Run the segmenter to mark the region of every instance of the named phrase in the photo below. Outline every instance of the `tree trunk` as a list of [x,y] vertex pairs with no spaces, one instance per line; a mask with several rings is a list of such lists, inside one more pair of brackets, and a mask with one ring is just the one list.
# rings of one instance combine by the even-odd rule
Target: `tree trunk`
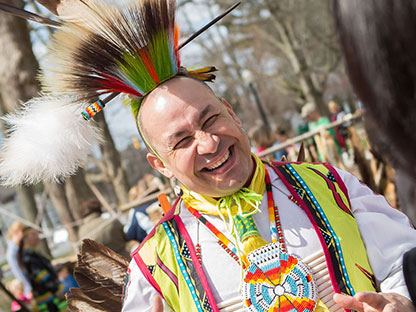
[[309,72],[309,67],[306,60],[305,56],[302,50],[295,47],[294,38],[291,38],[289,29],[287,29],[288,25],[284,23],[279,23],[275,21],[275,25],[278,23],[280,27],[280,34],[283,42],[286,48],[285,52],[294,71],[298,79],[301,90],[306,101],[309,102],[314,103],[321,114],[329,117],[330,113],[328,108],[325,104],[322,97],[322,92],[316,88],[314,84],[311,76]]
[[95,198],[95,196],[85,181],[85,176],[84,171],[81,167],[77,173],[70,178],[65,181],[65,190],[66,198],[74,219],[79,221],[81,218],[81,206],[82,202],[87,200],[91,198]]
[[56,183],[45,183],[45,187],[54,206],[59,216],[69,235],[69,239],[74,247],[78,239],[77,233],[75,229],[72,224],[75,220],[71,212],[67,199],[65,192],[65,185]]
[[128,195],[129,187],[126,175],[122,167],[120,156],[116,148],[108,127],[103,113],[96,115],[95,119],[103,131],[104,143],[100,147],[103,159],[106,169],[106,174],[112,184],[119,204],[123,204],[128,202]]
[[[24,20],[4,13],[0,13],[0,53],[2,60],[0,63],[0,90],[5,111],[8,112],[14,111],[18,105],[19,101],[25,101],[31,98],[37,94],[39,89],[39,82],[35,79],[39,67],[38,63],[33,53],[27,24]],[[23,0],[3,0],[4,3],[13,5],[22,9],[24,5]]]
[[[0,12],[0,53],[1,57],[0,66],[0,102],[2,107],[3,113],[13,112],[21,101],[25,101],[36,95],[39,89],[39,84],[35,78],[38,70],[38,63],[32,52],[32,45],[30,40],[29,31],[27,24],[24,20]],[[35,222],[38,211],[36,205],[32,189],[30,187],[22,186],[16,189],[23,213],[24,218],[31,222]],[[3,0],[4,3],[13,5],[22,9],[24,5],[23,0]],[[50,256],[50,252],[45,241],[42,241],[40,248],[43,253]]]
[[288,59],[290,64],[294,71],[299,83],[300,89],[306,102],[314,103],[322,115],[329,117],[330,113],[326,104],[324,103],[322,91],[318,89],[313,82],[312,75],[309,70],[310,66],[308,64],[304,53],[293,34],[294,33],[289,22],[282,20],[277,11],[279,8],[275,6],[276,2],[271,2],[270,0],[265,3],[274,18],[273,23],[278,38],[280,50],[285,54]]
[[23,208],[23,207],[27,207],[29,209],[22,209],[23,217],[24,219],[34,223],[36,219],[38,213],[36,203],[33,194],[32,188],[27,186],[19,186],[17,187],[16,188],[16,192],[18,196],[20,206]]

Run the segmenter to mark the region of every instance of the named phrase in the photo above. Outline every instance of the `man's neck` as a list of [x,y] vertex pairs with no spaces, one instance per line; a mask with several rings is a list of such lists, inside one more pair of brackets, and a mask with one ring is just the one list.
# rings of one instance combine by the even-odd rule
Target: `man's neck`
[[254,176],[254,174],[256,170],[256,165],[257,167],[255,159],[252,156],[251,158],[253,166],[252,171],[249,177],[244,186],[245,187],[249,187]]

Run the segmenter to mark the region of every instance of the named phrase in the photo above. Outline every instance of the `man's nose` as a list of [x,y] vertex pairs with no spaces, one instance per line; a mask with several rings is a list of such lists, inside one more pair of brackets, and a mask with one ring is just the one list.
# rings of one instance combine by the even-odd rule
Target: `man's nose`
[[213,134],[204,132],[203,131],[199,131],[196,135],[197,143],[198,143],[197,147],[197,151],[199,155],[214,153],[216,152],[219,144],[219,137]]

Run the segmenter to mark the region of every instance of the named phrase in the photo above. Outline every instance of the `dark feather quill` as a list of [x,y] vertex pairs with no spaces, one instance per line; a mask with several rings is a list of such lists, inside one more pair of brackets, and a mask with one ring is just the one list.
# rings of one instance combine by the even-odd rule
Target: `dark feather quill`
[[82,245],[74,275],[76,280],[80,287],[79,289],[74,289],[67,298],[69,307],[71,311],[120,311],[122,307],[122,298],[123,284],[126,274],[129,262],[127,259],[101,244],[85,238]]
[[200,29],[193,34],[186,40],[178,46],[178,50],[182,48],[197,37],[198,36],[205,31],[224,17],[232,11],[238,6],[241,4],[241,1],[239,1],[232,6],[220,15],[215,18],[208,23]]
[[62,25],[61,22],[55,21],[50,19],[28,11],[9,5],[5,3],[0,3],[0,11],[1,11],[29,20],[49,26],[54,27],[59,27]]

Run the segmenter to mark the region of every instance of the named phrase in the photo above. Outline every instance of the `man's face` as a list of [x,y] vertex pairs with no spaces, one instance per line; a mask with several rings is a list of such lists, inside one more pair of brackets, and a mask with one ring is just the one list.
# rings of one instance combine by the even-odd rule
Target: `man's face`
[[172,79],[149,94],[142,106],[140,117],[141,124],[145,137],[165,162],[164,165],[154,154],[148,153],[148,161],[153,167],[169,178],[174,176],[184,185],[191,190],[209,196],[218,197],[232,194],[243,186],[251,175],[253,168],[248,137],[241,127],[241,122],[233,112],[230,105],[226,101],[221,102],[206,85],[189,78],[181,77]]

